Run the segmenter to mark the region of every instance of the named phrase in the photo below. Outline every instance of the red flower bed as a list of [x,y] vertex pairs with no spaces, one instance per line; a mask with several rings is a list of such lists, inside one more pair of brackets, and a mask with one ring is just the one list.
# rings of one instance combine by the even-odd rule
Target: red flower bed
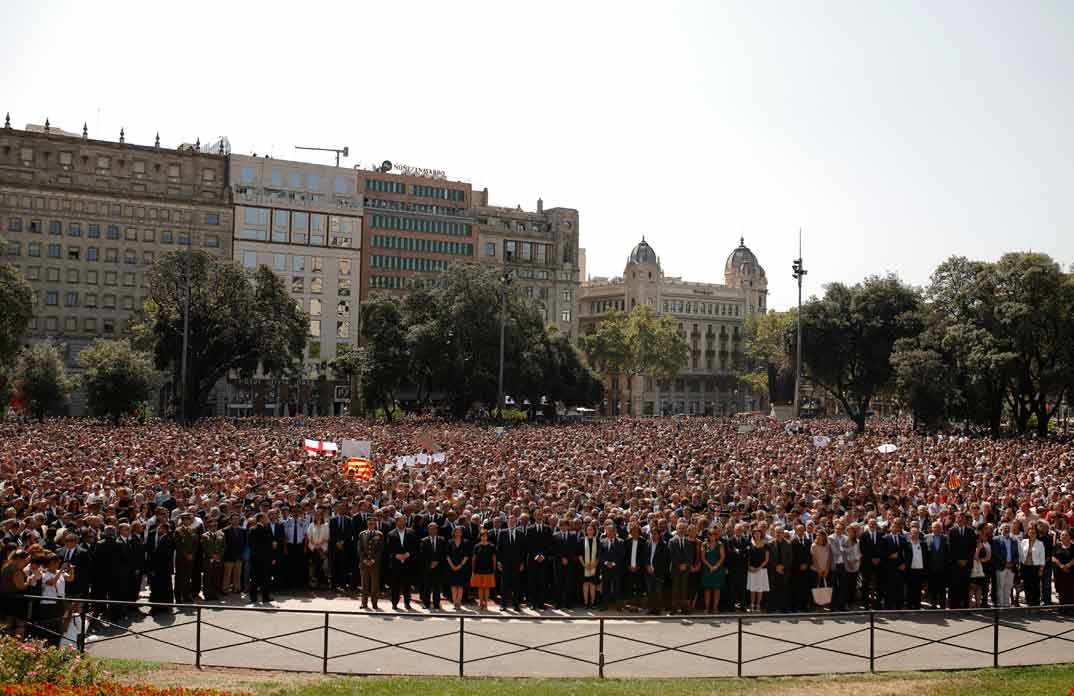
[[212,689],[160,688],[145,685],[133,686],[119,684],[112,682],[107,682],[90,686],[68,686],[49,683],[11,684],[0,686],[0,696],[239,696],[233,692],[224,692]]

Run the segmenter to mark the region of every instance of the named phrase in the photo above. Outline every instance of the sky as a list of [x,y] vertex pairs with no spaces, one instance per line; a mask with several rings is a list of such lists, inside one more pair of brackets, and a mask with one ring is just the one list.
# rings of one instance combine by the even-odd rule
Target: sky
[[790,267],[802,229],[807,298],[835,280],[850,283],[891,271],[916,286],[925,284],[936,265],[953,254],[989,260],[1013,250],[1045,251],[1067,268],[1074,258],[1074,2],[944,1],[698,2],[521,2],[218,2],[150,3],[5,0],[0,28],[0,112],[10,112],[15,127],[41,122],[115,141],[122,126],[128,142],[151,144],[157,131],[165,147],[227,134],[236,153],[330,162],[331,154],[299,153],[292,146],[350,147],[344,166],[389,160],[445,170],[448,176],[488,189],[495,205],[576,207],[590,276],[619,275],[631,249],[643,236],[658,251],[665,274],[721,283],[725,259],[743,237],[768,272],[771,308],[784,309],[797,300]]

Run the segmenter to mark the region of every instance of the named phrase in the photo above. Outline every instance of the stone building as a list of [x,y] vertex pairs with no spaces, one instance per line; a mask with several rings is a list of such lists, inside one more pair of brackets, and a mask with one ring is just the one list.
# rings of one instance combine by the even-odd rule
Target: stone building
[[[143,303],[148,271],[159,256],[189,245],[226,258],[232,253],[232,211],[229,195],[226,151],[202,151],[198,145],[173,148],[140,145],[126,142],[122,129],[117,142],[89,138],[85,126],[80,137],[46,125],[14,130],[8,119],[0,132],[0,233],[5,259],[19,268],[34,290],[35,311],[27,336],[30,341],[50,339],[59,344],[71,368],[79,351],[95,338],[119,338],[127,335],[129,322]],[[76,392],[71,403],[72,414],[82,413],[85,400]]]
[[659,314],[669,314],[677,320],[690,348],[688,363],[674,380],[662,384],[648,377],[635,377],[632,385],[617,375],[606,375],[609,396],[606,411],[610,414],[667,415],[674,414],[727,415],[742,411],[764,410],[767,406],[767,395],[748,392],[733,376],[743,363],[743,325],[748,315],[766,312],[767,278],[755,255],[741,240],[725,261],[724,283],[691,282],[665,275],[655,250],[643,239],[630,253],[622,277],[594,278],[581,285],[578,303],[580,330],[583,334],[594,329],[608,312],[615,310],[628,313],[639,304],[649,305]]
[[475,205],[470,211],[477,226],[479,261],[511,272],[511,284],[525,295],[539,301],[543,308],[545,324],[554,323],[560,331],[572,337],[577,335],[577,315],[575,311],[579,284],[578,210],[566,208],[544,209],[542,200],[537,201],[536,212],[523,211],[520,207],[513,208],[487,205],[488,193],[487,189],[474,193]]
[[357,344],[360,307],[362,228],[362,196],[356,191],[356,177],[353,169],[259,157],[231,155],[230,176],[234,205],[234,258],[249,270],[264,265],[274,271],[291,291],[293,299],[309,314],[309,333],[303,377],[288,383],[278,383],[261,376],[248,381],[229,380],[228,412],[233,415],[278,415],[300,413],[342,413],[350,401],[349,382],[335,379],[329,367],[340,346]]

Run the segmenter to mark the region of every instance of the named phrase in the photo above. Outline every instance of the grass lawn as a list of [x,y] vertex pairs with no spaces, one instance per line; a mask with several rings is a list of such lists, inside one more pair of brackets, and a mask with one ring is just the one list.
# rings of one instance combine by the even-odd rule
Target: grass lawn
[[415,693],[425,696],[488,696],[506,694],[533,696],[573,695],[624,696],[643,693],[670,694],[775,694],[794,696],[860,696],[864,691],[870,696],[1066,696],[1074,683],[1074,664],[1036,667],[992,669],[949,672],[908,672],[852,676],[737,679],[626,680],[610,679],[510,679],[433,677],[345,677],[244,670],[214,669],[197,670],[193,667],[131,660],[101,659],[102,664],[121,682],[132,684],[145,683],[163,687],[184,686],[249,692],[261,696],[396,696]]

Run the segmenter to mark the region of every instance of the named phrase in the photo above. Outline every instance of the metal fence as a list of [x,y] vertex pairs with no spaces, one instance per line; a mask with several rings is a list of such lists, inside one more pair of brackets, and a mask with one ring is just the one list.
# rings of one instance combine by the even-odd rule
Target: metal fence
[[[866,611],[783,614],[733,614],[674,616],[593,616],[343,611],[194,604],[190,605],[110,602],[109,606],[135,612],[129,620],[94,618],[89,612],[105,607],[81,605],[77,647],[99,656],[126,657],[209,666],[348,674],[438,674],[516,676],[683,677],[760,676],[993,667],[1074,661],[1074,606],[941,610]],[[30,617],[28,630],[47,637],[59,637],[59,625]]]

